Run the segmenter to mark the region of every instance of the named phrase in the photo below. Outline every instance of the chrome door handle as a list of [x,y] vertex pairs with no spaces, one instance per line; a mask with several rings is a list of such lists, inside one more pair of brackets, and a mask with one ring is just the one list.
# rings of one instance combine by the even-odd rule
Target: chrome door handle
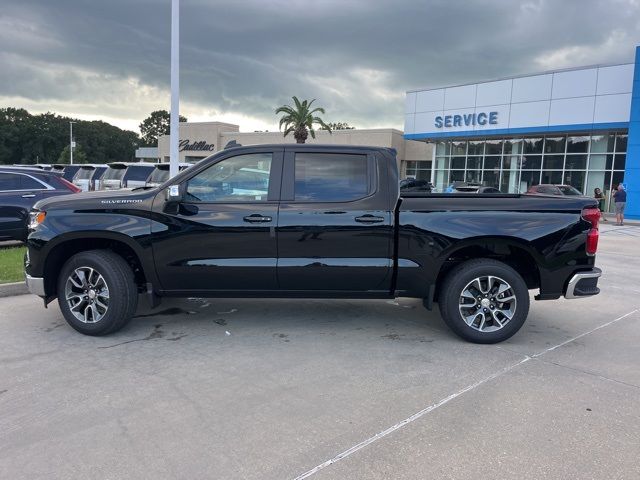
[[360,216],[355,218],[355,221],[361,223],[369,224],[376,223],[380,223],[384,221],[384,217],[380,217],[368,214],[366,215]]
[[21,198],[33,198],[37,196],[34,194],[25,194],[21,196],[23,197]]
[[268,216],[263,216],[259,214],[254,214],[247,216],[243,217],[244,222],[255,223],[265,223],[270,222],[272,221],[272,217]]

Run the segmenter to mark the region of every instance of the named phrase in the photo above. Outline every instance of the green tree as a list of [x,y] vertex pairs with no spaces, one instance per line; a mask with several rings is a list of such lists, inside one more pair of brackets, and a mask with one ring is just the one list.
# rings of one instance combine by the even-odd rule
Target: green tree
[[327,124],[331,129],[332,130],[349,130],[354,129],[356,128],[351,126],[346,122],[331,122]]
[[309,133],[315,140],[314,124],[320,125],[320,129],[328,130],[331,134],[331,128],[319,117],[313,114],[318,113],[325,114],[325,109],[318,107],[310,109],[315,99],[310,101],[305,100],[301,102],[294,95],[292,98],[296,106],[284,105],[275,110],[275,114],[285,114],[280,118],[279,125],[280,130],[284,125],[284,135],[285,137],[292,132],[297,143],[305,143]]
[[[0,164],[18,164],[55,163],[69,142],[69,121],[77,122],[73,128],[74,138],[80,143],[88,161],[92,163],[105,163],[113,161],[126,161],[133,160],[136,149],[140,142],[138,135],[134,132],[126,131],[102,121],[85,121],[57,115],[51,112],[32,116],[25,109],[0,108]],[[74,150],[74,163],[77,156]]]
[[[147,146],[153,146],[157,145],[158,139],[161,135],[168,135],[170,132],[170,113],[166,110],[155,110],[139,125],[143,143]],[[187,122],[187,118],[179,114],[179,122]]]
[[[80,145],[76,144],[73,153],[73,158],[74,164],[83,164],[88,163],[86,154]],[[70,164],[69,145],[66,145],[63,149],[58,158],[57,163],[66,164]]]

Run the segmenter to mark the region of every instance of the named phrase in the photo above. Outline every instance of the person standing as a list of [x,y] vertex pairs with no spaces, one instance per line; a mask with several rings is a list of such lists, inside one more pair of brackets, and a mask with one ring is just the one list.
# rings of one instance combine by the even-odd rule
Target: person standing
[[594,191],[594,198],[598,201],[598,205],[600,212],[600,219],[606,222],[607,220],[604,215],[605,201],[605,197],[601,189],[599,188],[595,188]]
[[625,191],[622,183],[620,183],[617,188],[617,189],[613,194],[615,204],[616,218],[616,225],[624,225],[624,212],[626,204],[626,191]]

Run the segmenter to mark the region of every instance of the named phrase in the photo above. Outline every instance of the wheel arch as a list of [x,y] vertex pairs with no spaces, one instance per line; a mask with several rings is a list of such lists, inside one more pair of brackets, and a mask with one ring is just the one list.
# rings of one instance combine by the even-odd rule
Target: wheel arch
[[91,250],[108,250],[113,252],[125,259],[132,269],[139,292],[145,291],[147,282],[154,283],[154,274],[152,266],[145,264],[145,255],[151,255],[142,250],[137,242],[123,234],[113,233],[102,234],[98,236],[93,233],[80,234],[75,233],[59,239],[49,247],[45,257],[43,272],[45,290],[48,302],[57,296],[57,274],[69,258],[78,253]]
[[469,241],[457,244],[454,248],[442,253],[439,268],[435,283],[434,300],[438,299],[440,287],[448,273],[458,265],[466,261],[474,259],[487,258],[499,261],[511,267],[521,275],[526,284],[528,289],[540,288],[541,281],[538,256],[532,248],[526,243],[514,238],[494,237],[486,237],[480,239],[476,238]]

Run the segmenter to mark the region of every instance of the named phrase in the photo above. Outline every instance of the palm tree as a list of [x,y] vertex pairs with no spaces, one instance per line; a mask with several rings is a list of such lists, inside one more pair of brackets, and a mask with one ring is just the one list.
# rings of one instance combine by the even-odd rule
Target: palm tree
[[284,134],[285,138],[292,131],[297,143],[305,143],[309,133],[315,140],[315,132],[313,126],[315,124],[319,125],[321,129],[328,130],[331,134],[331,128],[319,117],[313,115],[317,112],[325,115],[325,111],[322,107],[317,107],[311,110],[311,106],[316,99],[310,101],[305,100],[300,102],[298,98],[293,96],[295,107],[288,105],[284,105],[275,110],[275,114],[284,114],[281,118],[279,124],[280,130],[284,126]]

